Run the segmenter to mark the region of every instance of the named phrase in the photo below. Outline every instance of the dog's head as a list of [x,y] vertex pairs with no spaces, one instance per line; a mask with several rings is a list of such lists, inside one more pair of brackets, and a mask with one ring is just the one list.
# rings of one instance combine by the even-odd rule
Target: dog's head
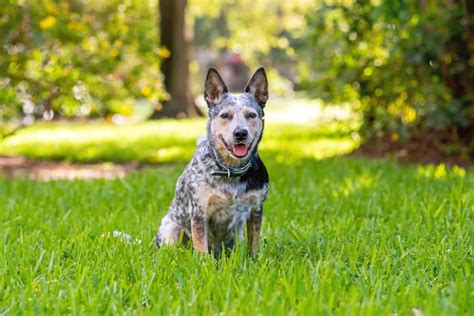
[[207,74],[205,85],[204,97],[208,105],[209,110],[208,133],[209,140],[223,161],[230,166],[235,166],[239,165],[255,152],[262,135],[263,129],[263,109],[268,99],[268,84],[264,67],[258,69],[250,80],[243,94],[233,94],[229,93],[227,87],[216,69],[210,68]]

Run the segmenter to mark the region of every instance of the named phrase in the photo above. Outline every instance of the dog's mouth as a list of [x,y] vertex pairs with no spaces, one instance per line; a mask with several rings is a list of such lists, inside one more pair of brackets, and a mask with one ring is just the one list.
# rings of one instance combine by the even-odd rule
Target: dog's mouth
[[236,144],[231,147],[232,151],[233,154],[237,157],[241,158],[246,156],[248,152],[248,146],[245,144]]
[[250,146],[246,144],[240,143],[242,144],[236,144],[230,145],[225,142],[223,138],[222,141],[224,144],[227,150],[234,156],[238,158],[242,158],[246,156],[247,156]]

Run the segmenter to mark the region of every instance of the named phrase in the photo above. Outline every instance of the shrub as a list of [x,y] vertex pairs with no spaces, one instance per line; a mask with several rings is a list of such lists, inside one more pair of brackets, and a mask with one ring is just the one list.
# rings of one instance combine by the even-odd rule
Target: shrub
[[308,25],[306,57],[310,56],[309,69],[302,67],[302,84],[315,95],[329,102],[348,102],[364,116],[361,132],[365,138],[385,137],[402,143],[427,134],[436,135],[436,144],[455,143],[470,148],[472,155],[474,128],[474,40],[473,26],[474,6],[465,1],[365,1],[326,1],[307,16]]

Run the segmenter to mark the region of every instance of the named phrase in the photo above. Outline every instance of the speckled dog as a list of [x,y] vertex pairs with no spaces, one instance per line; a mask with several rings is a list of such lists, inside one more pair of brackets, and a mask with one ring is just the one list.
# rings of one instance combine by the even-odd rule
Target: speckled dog
[[264,107],[268,98],[268,85],[265,71],[262,67],[256,71],[242,94],[231,94],[219,74],[214,68],[210,68],[206,78],[204,96],[209,108],[208,114],[207,135],[200,143],[192,159],[177,182],[176,192],[167,214],[162,220],[156,239],[157,246],[177,243],[181,235],[184,240],[191,239],[195,250],[202,252],[214,251],[218,255],[224,246],[227,250],[234,248],[236,241],[245,240],[244,227],[246,223],[250,255],[255,256],[258,248],[263,212],[263,204],[267,196],[269,181],[267,170],[258,155],[257,148],[262,136],[264,125]]

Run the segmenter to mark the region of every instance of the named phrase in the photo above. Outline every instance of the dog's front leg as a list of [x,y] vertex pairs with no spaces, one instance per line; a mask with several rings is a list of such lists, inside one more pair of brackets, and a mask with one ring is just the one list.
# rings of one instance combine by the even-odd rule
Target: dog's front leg
[[191,218],[191,231],[193,246],[197,251],[204,253],[208,253],[208,224],[207,217],[202,214],[193,214]]
[[250,255],[255,259],[258,250],[261,227],[263,214],[263,208],[261,207],[257,210],[253,210],[251,213],[249,218],[247,222],[248,246]]

